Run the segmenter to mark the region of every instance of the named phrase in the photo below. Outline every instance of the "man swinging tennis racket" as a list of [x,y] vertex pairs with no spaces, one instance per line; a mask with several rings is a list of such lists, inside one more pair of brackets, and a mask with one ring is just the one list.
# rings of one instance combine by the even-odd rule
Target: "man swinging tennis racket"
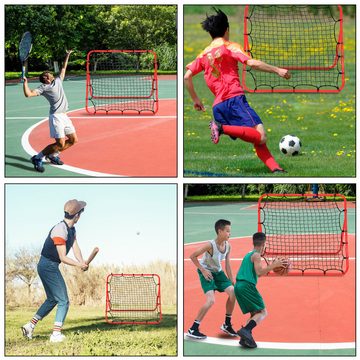
[[67,51],[63,66],[58,77],[54,77],[52,73],[48,71],[43,72],[40,76],[39,79],[42,84],[37,88],[32,90],[29,88],[27,79],[24,76],[23,89],[25,97],[33,97],[41,95],[47,99],[50,105],[49,121],[50,133],[50,137],[55,139],[55,143],[50,144],[44,148],[41,152],[31,158],[31,162],[32,162],[36,171],[40,172],[44,172],[43,159],[45,156],[52,164],[59,165],[64,165],[59,156],[59,153],[74,145],[78,140],[75,129],[72,122],[65,112],[68,110],[68,103],[62,84],[64,79],[69,58],[73,50]]

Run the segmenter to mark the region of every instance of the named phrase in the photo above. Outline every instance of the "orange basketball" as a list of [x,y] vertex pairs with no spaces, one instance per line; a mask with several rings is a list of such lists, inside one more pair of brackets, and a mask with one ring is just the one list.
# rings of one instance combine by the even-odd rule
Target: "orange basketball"
[[278,275],[282,276],[283,275],[287,275],[291,269],[291,263],[289,259],[285,259],[287,260],[287,265],[286,263],[285,267],[278,267],[273,269],[273,272]]

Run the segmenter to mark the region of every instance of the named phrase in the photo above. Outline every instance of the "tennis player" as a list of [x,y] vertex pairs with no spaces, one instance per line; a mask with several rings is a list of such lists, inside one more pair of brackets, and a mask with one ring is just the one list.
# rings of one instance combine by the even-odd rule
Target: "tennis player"
[[238,138],[244,141],[252,143],[260,160],[273,172],[285,172],[274,159],[266,145],[266,131],[260,118],[253,109],[249,106],[239,79],[238,68],[238,63],[245,64],[259,71],[275,73],[288,80],[291,76],[288,70],[269,65],[259,60],[251,59],[239,44],[230,41],[228,17],[220,10],[215,9],[216,15],[207,16],[202,23],[203,29],[209,33],[213,39],[210,45],[192,62],[186,66],[185,85],[193,101],[195,110],[205,111],[205,107],[196,93],[192,78],[203,70],[206,84],[214,95],[213,111],[214,121],[210,121],[211,136],[213,143],[217,144],[221,134],[229,135],[234,141]]
[[[50,230],[43,247],[37,269],[46,293],[46,300],[40,307],[29,323],[21,327],[24,336],[31,340],[35,327],[39,321],[49,314],[57,304],[57,308],[53,331],[50,337],[50,342],[62,342],[65,338],[61,331],[69,308],[69,302],[66,285],[59,269],[59,264],[62,263],[80,268],[84,271],[88,270],[88,266],[84,260],[76,238],[76,231],[74,226],[78,221],[86,205],[85,202],[73,199],[66,202],[64,206],[64,219]],[[67,255],[72,247],[76,260],[71,259]]]
[[[215,291],[223,292],[227,293],[228,297],[226,304],[226,308],[225,321],[220,328],[222,331],[231,336],[237,336],[236,331],[232,328],[231,319],[235,304],[235,300],[233,282],[233,277],[230,265],[230,254],[231,248],[228,241],[230,236],[231,226],[231,221],[220,219],[215,224],[215,230],[217,235],[215,240],[211,240],[191,254],[190,258],[196,267],[200,280],[201,285],[206,299],[205,304],[201,307],[193,324],[187,333],[187,336],[196,339],[205,339],[207,336],[199,331],[199,327],[201,322],[209,310],[215,304]],[[221,261],[225,259],[225,268],[227,277],[222,269]],[[202,258],[199,262],[198,257],[202,254]]]
[[44,157],[53,164],[58,165],[64,165],[59,156],[59,153],[74,145],[78,140],[75,129],[72,122],[65,112],[68,110],[68,103],[62,84],[64,79],[69,58],[73,50],[68,50],[60,73],[58,77],[54,77],[52,73],[48,71],[43,72],[40,76],[39,79],[42,84],[38,88],[31,90],[28,85],[28,81],[24,77],[23,89],[25,97],[33,97],[42,95],[47,99],[50,105],[49,119],[50,137],[55,139],[55,143],[50,144],[44,148],[41,152],[31,158],[31,162],[32,162],[36,171],[40,172],[44,172],[43,159]]
[[265,247],[266,237],[264,233],[258,232],[253,235],[253,250],[245,255],[238,272],[236,278],[235,288],[234,288],[236,299],[244,315],[245,314],[250,313],[250,317],[245,327],[243,327],[237,332],[240,337],[240,345],[250,348],[256,348],[257,345],[253,338],[252,333],[253,328],[257,326],[260,322],[264,320],[267,315],[267,311],[262,297],[256,288],[258,277],[265,275],[276,267],[286,267],[286,260],[282,259],[275,259],[270,265],[263,267],[261,263],[261,255]]

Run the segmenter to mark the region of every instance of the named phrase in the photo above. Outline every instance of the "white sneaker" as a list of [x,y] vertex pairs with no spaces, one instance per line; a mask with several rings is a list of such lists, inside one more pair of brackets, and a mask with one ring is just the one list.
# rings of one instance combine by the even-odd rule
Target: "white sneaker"
[[63,342],[61,341],[65,340],[65,335],[64,335],[61,333],[57,334],[52,334],[50,337],[50,342]]
[[33,335],[34,328],[31,323],[29,323],[25,324],[25,325],[21,327],[22,332],[24,337],[27,337],[28,339],[32,339],[32,335]]

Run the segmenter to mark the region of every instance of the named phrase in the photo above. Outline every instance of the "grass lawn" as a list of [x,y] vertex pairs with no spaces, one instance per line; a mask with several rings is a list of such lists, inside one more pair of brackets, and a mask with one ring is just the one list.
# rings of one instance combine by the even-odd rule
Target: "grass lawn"
[[[256,177],[260,176],[293,177],[355,177],[355,171],[355,67],[355,19],[346,17],[344,23],[345,65],[346,84],[344,89],[338,94],[307,94],[297,93],[283,94],[279,93],[269,94],[246,94],[250,104],[261,117],[268,134],[268,146],[277,161],[287,170],[286,174],[271,174],[257,157],[251,144],[238,140],[234,141],[226,136],[221,136],[219,144],[215,145],[211,142],[208,124],[212,117],[212,104],[214,97],[208,89],[201,74],[194,77],[195,88],[207,109],[205,113],[199,113],[194,110],[190,97],[185,90],[184,99],[184,176],[237,176]],[[206,13],[212,13],[211,6],[184,6],[184,66],[192,61],[211,41],[210,36],[200,27]],[[230,30],[230,40],[243,44],[243,6],[218,6],[229,14]],[[302,143],[302,154],[296,157],[287,157],[280,153],[278,143],[285,134],[294,134],[300,138]]]
[[175,307],[163,307],[163,321],[158,325],[109,325],[104,320],[104,309],[98,307],[94,308],[74,306],[70,306],[63,332],[66,337],[65,341],[61,343],[50,343],[49,339],[52,329],[55,313],[52,313],[42,321],[37,324],[32,341],[28,340],[22,336],[20,327],[25,323],[30,320],[36,310],[35,308],[6,309],[5,344],[5,356],[51,356],[55,355],[66,356],[78,356],[82,355],[91,356],[177,356],[177,320]]

